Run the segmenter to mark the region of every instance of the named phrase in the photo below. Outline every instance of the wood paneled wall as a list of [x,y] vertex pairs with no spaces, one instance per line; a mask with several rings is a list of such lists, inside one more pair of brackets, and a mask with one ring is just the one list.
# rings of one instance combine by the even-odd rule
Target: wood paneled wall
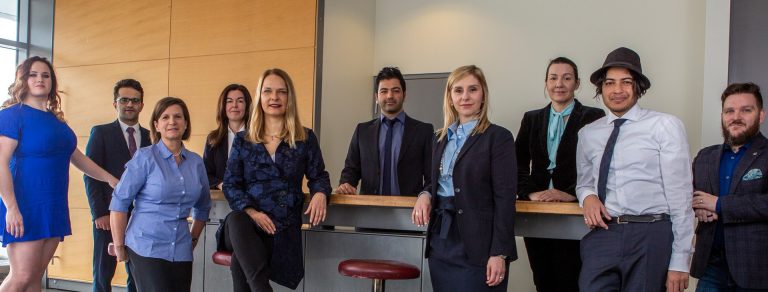
[[[280,1],[258,0],[149,0],[115,1],[68,0],[55,3],[54,65],[59,79],[65,116],[78,137],[78,146],[83,152],[92,126],[113,121],[117,117],[112,102],[112,90],[116,81],[126,78],[139,79],[145,90],[144,107],[140,120],[142,126],[149,127],[149,117],[156,101],[165,96],[175,96],[184,99],[190,108],[193,131],[186,147],[202,156],[205,135],[215,127],[215,114],[217,98],[223,88],[230,83],[243,83],[253,92],[262,71],[278,66],[290,74],[296,86],[300,116],[304,125],[311,127],[313,123],[317,0],[286,0]],[[47,275],[53,278],[91,282],[92,278],[92,223],[81,172],[73,168],[70,172],[70,209],[73,232],[59,247]],[[121,264],[113,282],[122,286],[125,282],[125,274]]]

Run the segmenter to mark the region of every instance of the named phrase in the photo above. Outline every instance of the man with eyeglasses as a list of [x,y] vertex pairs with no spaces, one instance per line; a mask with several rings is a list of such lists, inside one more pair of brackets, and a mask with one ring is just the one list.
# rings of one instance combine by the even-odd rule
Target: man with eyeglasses
[[623,47],[610,52],[602,67],[592,74],[590,80],[596,87],[596,96],[600,96],[610,113],[581,129],[577,146],[577,179],[576,194],[583,208],[585,224],[592,230],[581,240],[582,269],[579,279],[580,291],[683,291],[688,285],[689,262],[691,257],[694,221],[691,199],[692,195],[692,174],[685,127],[679,119],[671,115],[641,108],[636,102],[652,84],[642,72],[639,55],[633,51]]
[[[117,120],[111,123],[94,126],[91,131],[90,138],[86,148],[86,155],[97,164],[119,179],[123,173],[125,164],[129,161],[138,148],[151,145],[148,130],[138,124],[139,115],[143,107],[143,89],[140,83],[133,79],[125,79],[117,82],[113,91],[113,105],[117,112]],[[93,222],[94,251],[93,256],[93,291],[111,291],[111,284],[117,263],[116,258],[108,254],[108,246],[112,239],[110,228],[109,206],[112,196],[113,189],[107,184],[84,175],[86,191],[92,214]],[[125,265],[128,274],[127,285],[127,291],[136,291],[128,264]]]

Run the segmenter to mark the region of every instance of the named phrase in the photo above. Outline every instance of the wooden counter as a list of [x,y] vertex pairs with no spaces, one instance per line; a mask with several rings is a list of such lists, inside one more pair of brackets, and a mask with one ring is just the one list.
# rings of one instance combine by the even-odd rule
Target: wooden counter
[[[411,208],[415,205],[416,197],[394,196],[364,195],[349,195],[333,194],[330,199],[330,205],[363,206],[406,208]],[[522,201],[516,201],[516,212],[521,213],[555,214],[566,215],[582,215],[582,209],[574,202],[544,202]],[[222,191],[218,190],[211,190],[211,199],[224,201],[225,199]]]

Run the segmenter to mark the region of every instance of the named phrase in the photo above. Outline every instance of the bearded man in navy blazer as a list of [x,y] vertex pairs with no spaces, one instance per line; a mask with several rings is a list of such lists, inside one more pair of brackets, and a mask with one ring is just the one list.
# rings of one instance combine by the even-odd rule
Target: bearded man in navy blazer
[[399,69],[395,67],[384,67],[376,77],[377,90],[374,95],[381,110],[381,115],[370,121],[358,124],[351,140],[344,167],[336,194],[356,194],[358,182],[362,181],[359,194],[403,195],[416,196],[430,181],[429,169],[431,160],[432,142],[434,131],[433,125],[412,118],[405,114],[403,106],[406,95],[406,83]]
[[[139,114],[143,107],[143,88],[138,81],[131,79],[125,79],[117,82],[113,91],[113,105],[117,112],[119,118],[111,123],[94,126],[91,131],[90,138],[86,148],[86,155],[98,165],[117,178],[121,177],[128,162],[138,148],[151,145],[148,130],[140,126],[138,122]],[[113,189],[107,184],[84,175],[86,190],[93,219],[94,252],[93,257],[93,291],[111,291],[111,284],[117,263],[116,258],[108,254],[108,245],[112,240],[110,229],[110,215],[109,205],[111,201]],[[136,291],[127,263],[126,270],[128,274],[127,285],[127,291]]]
[[707,147],[699,152],[693,164],[694,188],[693,206],[699,223],[696,233],[696,243],[690,275],[700,279],[696,291],[768,291],[768,196],[768,141],[760,132],[760,125],[764,120],[763,100],[758,86],[752,83],[736,83],[728,86],[721,97],[722,105],[721,119],[724,143]]

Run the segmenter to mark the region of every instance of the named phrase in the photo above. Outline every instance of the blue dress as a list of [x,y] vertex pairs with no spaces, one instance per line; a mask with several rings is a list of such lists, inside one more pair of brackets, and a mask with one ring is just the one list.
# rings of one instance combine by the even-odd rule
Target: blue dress
[[0,135],[17,140],[18,144],[9,164],[13,182],[16,201],[24,221],[24,235],[18,239],[8,233],[5,227],[5,218],[7,210],[5,204],[0,204],[0,240],[3,246],[15,242],[31,241],[58,236],[62,241],[64,236],[71,235],[71,229],[68,204],[68,190],[70,158],[76,146],[76,136],[66,123],[61,122],[51,112],[41,111],[22,104],[17,104],[0,111]]

